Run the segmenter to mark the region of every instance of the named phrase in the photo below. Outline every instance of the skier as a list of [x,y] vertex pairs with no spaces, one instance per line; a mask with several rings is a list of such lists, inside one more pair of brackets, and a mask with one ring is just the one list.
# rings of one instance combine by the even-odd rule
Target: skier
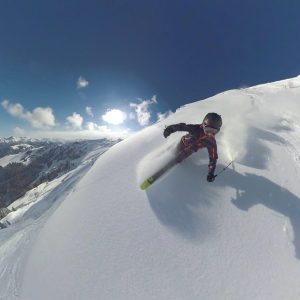
[[218,157],[217,150],[217,146],[215,138],[215,135],[219,132],[222,125],[222,120],[221,116],[216,113],[208,113],[204,118],[202,124],[189,124],[181,123],[167,126],[163,133],[164,137],[167,138],[171,134],[178,131],[186,131],[189,133],[182,137],[177,149],[178,152],[177,161],[179,163],[195,152],[202,148],[206,147],[208,151],[209,157],[208,171],[207,180],[209,182],[213,182],[215,178],[214,172],[215,170]]

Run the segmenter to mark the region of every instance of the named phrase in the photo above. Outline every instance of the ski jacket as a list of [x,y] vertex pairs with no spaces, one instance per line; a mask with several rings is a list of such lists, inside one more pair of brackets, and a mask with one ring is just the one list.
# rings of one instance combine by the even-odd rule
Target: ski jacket
[[181,161],[200,149],[203,148],[207,148],[209,157],[208,172],[209,174],[213,174],[215,170],[218,157],[217,148],[217,144],[214,136],[205,134],[202,124],[190,124],[181,123],[177,124],[168,126],[172,132],[182,131],[186,131],[189,133],[182,137],[179,146],[179,161]]

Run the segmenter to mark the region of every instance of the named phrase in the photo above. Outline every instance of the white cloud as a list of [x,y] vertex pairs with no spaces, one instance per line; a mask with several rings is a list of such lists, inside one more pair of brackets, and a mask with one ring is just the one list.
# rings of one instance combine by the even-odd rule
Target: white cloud
[[85,109],[87,114],[92,117],[94,117],[93,110],[92,112],[92,107],[87,106]]
[[124,112],[118,109],[111,109],[113,110],[108,110],[103,116],[102,114],[102,119],[106,122],[110,124],[117,125],[121,124],[126,120],[127,116]]
[[79,89],[87,87],[89,84],[89,83],[86,79],[81,76],[78,78],[77,84],[77,88]]
[[72,127],[72,128],[76,130],[77,129],[82,129],[83,119],[83,117],[79,114],[75,112],[74,112],[72,116],[69,116],[66,118],[68,122]]
[[[100,139],[105,138],[115,140],[120,138],[123,139],[129,136],[131,132],[129,129],[125,129],[116,131],[112,131],[109,127],[105,126],[101,126],[93,122],[88,122],[84,124],[83,129],[78,130],[74,130],[70,128],[65,130],[42,130],[44,131],[38,130],[26,131],[26,137],[36,138],[40,139],[41,138],[55,139],[62,140],[70,140],[91,139]],[[25,131],[22,128],[16,127],[14,131],[16,136],[24,136]]]
[[163,120],[172,114],[174,113],[170,110],[164,113],[157,113],[157,118],[158,120],[157,119],[158,122]]
[[46,127],[47,128],[53,126],[55,126],[55,117],[54,117],[52,109],[48,107],[46,108],[45,108],[38,107],[34,109],[30,117],[30,121],[33,127],[38,128]]
[[147,100],[137,99],[141,101],[139,104],[134,103],[130,103],[130,107],[134,108],[135,111],[137,116],[137,119],[140,125],[143,126],[149,125],[151,116],[151,112],[149,110],[149,106],[152,104],[157,104],[156,96],[155,95],[149,100]]
[[117,139],[121,138],[123,139],[129,136],[130,134],[129,130],[124,130],[116,132],[111,131],[110,129],[105,126],[99,126],[95,124],[93,125],[87,125],[90,129],[76,130],[67,130],[53,131],[55,130],[47,131],[37,131],[27,132],[26,137],[39,138],[57,139],[62,140],[69,140],[92,139],[100,139],[104,138],[111,139]]
[[90,131],[99,131],[104,133],[108,133],[111,132],[111,128],[110,130],[107,126],[100,126],[93,122],[87,122],[85,125],[86,129]]
[[2,104],[3,108],[10,114],[15,117],[18,118],[25,120],[30,123],[32,127],[42,129],[47,129],[56,125],[55,122],[55,116],[54,116],[52,108],[48,107],[44,108],[40,107],[35,108],[32,112],[28,111],[26,111],[22,105],[20,103],[12,104],[7,100],[3,100],[1,104]]
[[13,135],[19,137],[24,136],[26,135],[26,131],[23,129],[19,127],[15,127],[13,131]]
[[24,109],[22,105],[18,103],[16,104],[9,104],[11,103],[7,100],[5,100],[1,103],[5,110],[13,116],[16,117],[20,117],[24,115]]
[[122,135],[122,137],[128,136],[130,134],[131,130],[128,128],[123,129],[116,132],[115,132],[111,129],[105,125],[99,125],[93,122],[88,122],[86,123],[85,124],[85,128],[91,132],[96,133],[103,134]]

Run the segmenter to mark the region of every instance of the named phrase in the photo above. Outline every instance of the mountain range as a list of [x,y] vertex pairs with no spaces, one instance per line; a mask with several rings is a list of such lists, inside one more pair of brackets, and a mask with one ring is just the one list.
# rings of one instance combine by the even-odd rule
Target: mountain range
[[0,139],[0,208],[2,208],[2,217],[10,211],[7,207],[16,200],[23,196],[29,191],[43,183],[52,181],[56,178],[58,178],[74,169],[83,163],[89,153],[94,153],[91,161],[94,161],[100,155],[117,142],[105,139],[99,140],[95,140],[68,142],[60,142],[23,138],[10,137]]

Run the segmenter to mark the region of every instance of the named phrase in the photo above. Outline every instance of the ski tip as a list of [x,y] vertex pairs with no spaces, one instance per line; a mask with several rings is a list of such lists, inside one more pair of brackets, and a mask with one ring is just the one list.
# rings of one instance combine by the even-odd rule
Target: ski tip
[[148,180],[145,180],[140,186],[141,189],[144,190],[148,188],[151,184]]
[[144,190],[148,188],[153,182],[152,177],[151,177],[147,179],[140,185],[140,187],[143,191]]

